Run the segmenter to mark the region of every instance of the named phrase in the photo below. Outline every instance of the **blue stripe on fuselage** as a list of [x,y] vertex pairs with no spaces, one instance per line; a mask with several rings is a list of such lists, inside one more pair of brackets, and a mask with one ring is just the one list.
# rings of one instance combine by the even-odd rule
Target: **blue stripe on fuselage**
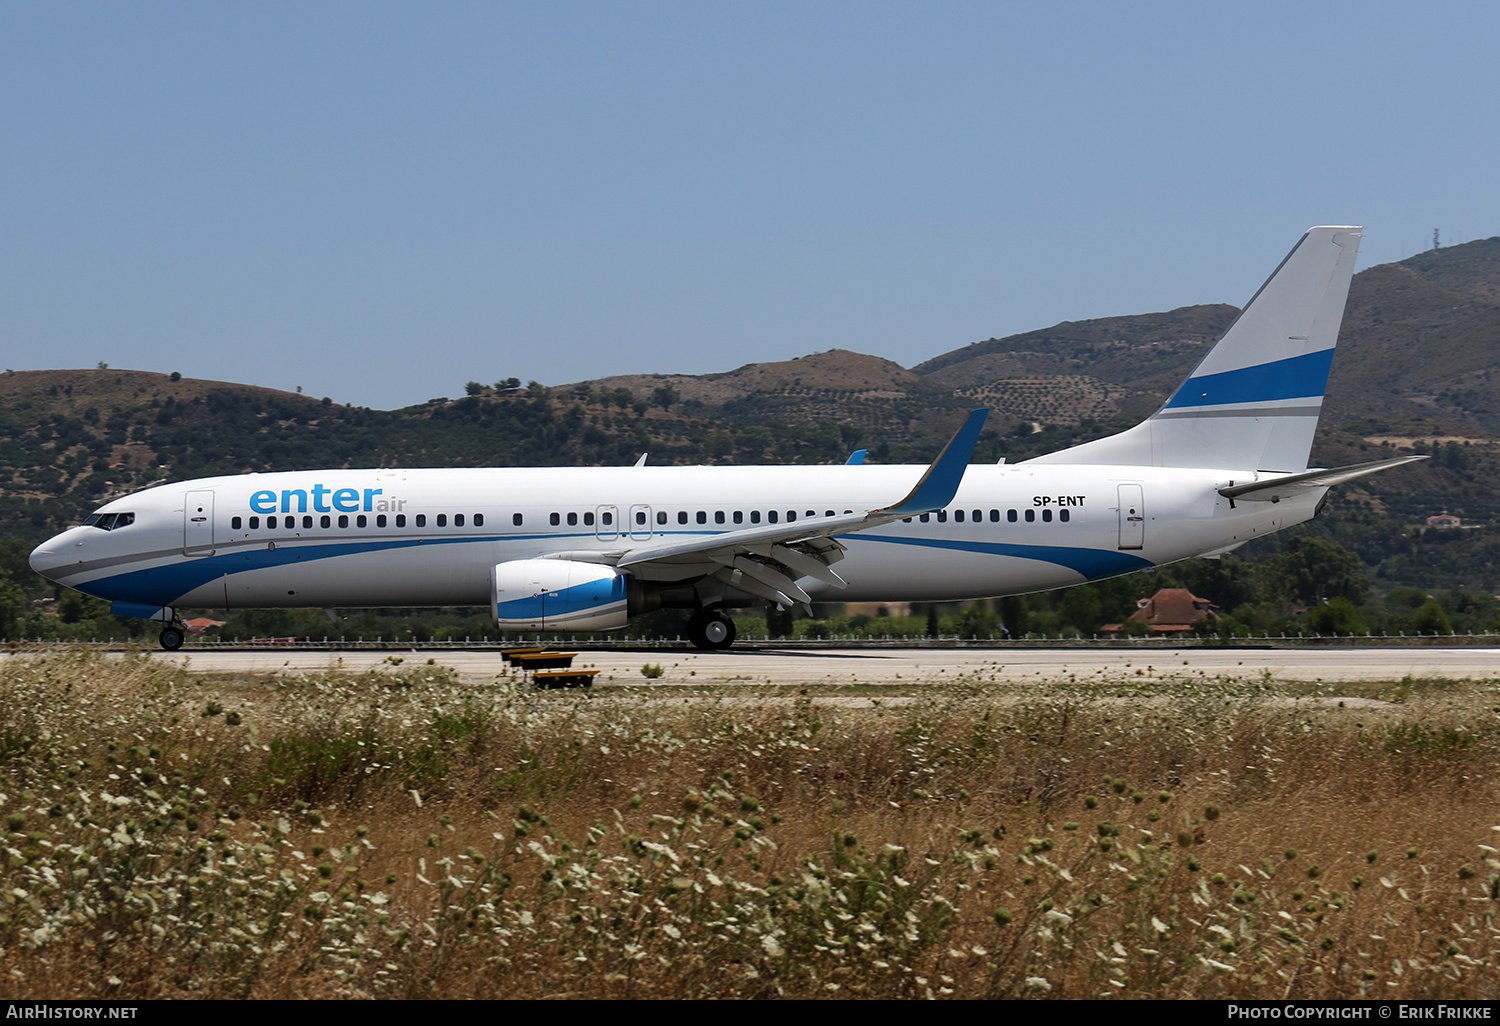
[[74,586],[77,590],[109,600],[171,605],[180,597],[209,582],[240,573],[349,555],[427,545],[499,541],[497,536],[432,538],[297,545],[282,544],[274,550],[262,547],[197,558],[182,557],[172,562],[149,568],[92,580]]
[[[298,563],[424,545],[549,539],[556,541],[558,536],[536,535],[529,539],[495,536],[409,539],[280,546],[273,550],[261,547],[198,558],[183,558],[173,562],[90,581],[76,586],[77,590],[109,600],[170,606],[180,597],[213,580],[245,572]],[[1124,552],[1101,549],[859,534],[848,536],[851,541],[905,544],[1027,559],[1063,566],[1092,581],[1154,566],[1149,560]]]
[[1321,397],[1325,393],[1334,351],[1329,349],[1231,371],[1190,378],[1183,384],[1166,404],[1166,408],[1193,407],[1254,403],[1296,398]]
[[1115,550],[968,541],[925,538],[906,538],[866,534],[855,536],[852,540],[923,546],[1026,559],[1062,566],[1074,571],[1089,580],[1098,580],[1152,567],[1153,563],[1139,556]]

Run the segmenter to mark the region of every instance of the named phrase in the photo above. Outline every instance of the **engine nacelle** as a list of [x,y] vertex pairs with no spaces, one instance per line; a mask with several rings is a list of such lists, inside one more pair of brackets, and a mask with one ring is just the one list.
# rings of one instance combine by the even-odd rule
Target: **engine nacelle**
[[503,562],[495,565],[492,576],[491,612],[497,626],[503,630],[532,630],[569,631],[618,629],[625,626],[631,614],[629,597],[633,580],[625,573],[611,566],[562,559],[534,559]]

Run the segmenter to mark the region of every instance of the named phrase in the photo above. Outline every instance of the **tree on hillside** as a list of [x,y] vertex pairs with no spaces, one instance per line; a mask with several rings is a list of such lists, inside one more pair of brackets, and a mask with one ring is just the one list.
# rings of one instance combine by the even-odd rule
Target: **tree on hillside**
[[1426,602],[1413,616],[1412,627],[1415,632],[1424,635],[1451,635],[1453,631],[1445,609],[1438,600]]
[[1333,599],[1312,612],[1309,618],[1310,626],[1319,634],[1324,635],[1343,636],[1367,633],[1367,627],[1358,615],[1353,602],[1346,598],[1341,597]]
[[1320,605],[1329,599],[1344,598],[1356,605],[1363,602],[1369,591],[1369,581],[1362,564],[1355,554],[1326,539],[1306,536],[1292,539],[1286,551],[1264,561],[1260,575],[1260,585],[1268,601]]

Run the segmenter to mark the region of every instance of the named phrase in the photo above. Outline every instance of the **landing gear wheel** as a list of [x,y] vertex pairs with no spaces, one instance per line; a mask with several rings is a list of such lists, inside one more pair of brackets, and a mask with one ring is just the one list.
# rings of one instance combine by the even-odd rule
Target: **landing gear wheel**
[[737,631],[733,622],[728,616],[721,613],[709,613],[701,611],[692,616],[687,625],[688,637],[695,647],[707,650],[719,650],[729,648],[735,640]]
[[185,634],[183,630],[173,625],[162,629],[159,635],[159,641],[162,648],[168,651],[175,651],[181,648],[185,639]]

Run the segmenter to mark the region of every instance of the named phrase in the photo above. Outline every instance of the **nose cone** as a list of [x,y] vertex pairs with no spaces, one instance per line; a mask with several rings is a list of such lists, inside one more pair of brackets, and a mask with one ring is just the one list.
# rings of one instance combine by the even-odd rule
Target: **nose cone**
[[60,536],[48,540],[35,548],[29,556],[29,565],[38,574],[50,580],[56,580],[59,571],[65,564],[66,558],[59,543]]

